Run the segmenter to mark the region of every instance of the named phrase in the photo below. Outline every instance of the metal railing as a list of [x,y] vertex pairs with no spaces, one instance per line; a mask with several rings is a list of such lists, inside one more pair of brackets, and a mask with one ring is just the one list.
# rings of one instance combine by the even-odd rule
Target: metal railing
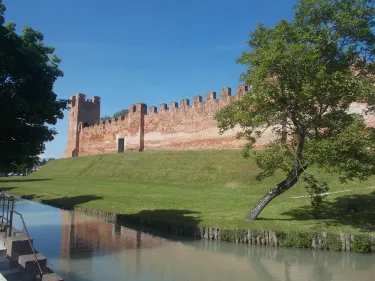
[[[15,198],[12,196],[7,197],[3,192],[0,195],[0,203],[2,206],[2,215],[0,216],[1,218],[1,231],[7,231],[7,235],[8,233],[7,228],[9,225],[11,230],[12,228],[12,221],[11,221],[9,216],[11,212],[14,208],[14,204]],[[11,235],[11,231],[9,231],[9,236]],[[7,203],[7,204],[4,203],[8,202]],[[5,225],[4,223],[5,220]]]
[[[12,210],[11,209],[10,218],[10,222],[12,222],[13,218],[13,214],[18,214],[21,219],[23,226],[23,228],[28,239],[31,250],[35,260],[34,261],[34,272],[35,274],[35,269],[37,265],[39,272],[40,280],[42,280],[43,274],[42,268],[41,267],[34,249],[32,244],[31,239],[29,234],[24,220],[22,214],[16,211]],[[10,230],[11,232],[11,227]]]
[[[41,267],[38,259],[32,244],[31,239],[24,220],[22,214],[14,210],[15,197],[11,196],[7,197],[4,193],[0,193],[0,204],[2,204],[2,215],[0,216],[1,220],[1,226],[0,231],[5,231],[6,237],[10,237],[16,234],[13,230],[13,213],[19,216],[21,220],[23,227],[24,233],[27,237],[32,253],[34,257],[34,278],[36,278],[35,270],[37,266],[39,272],[40,280],[42,280],[43,275],[43,271]],[[7,207],[5,204],[7,200]],[[4,224],[4,220],[5,222],[7,224]]]

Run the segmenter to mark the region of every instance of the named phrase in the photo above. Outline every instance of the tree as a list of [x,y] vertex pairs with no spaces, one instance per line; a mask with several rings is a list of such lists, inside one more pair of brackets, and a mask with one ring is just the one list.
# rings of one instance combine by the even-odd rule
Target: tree
[[0,140],[0,169],[9,169],[12,164],[23,164],[34,163],[39,155],[45,150],[45,141],[52,141],[57,133],[55,129],[48,126],[56,124],[57,120],[63,118],[63,111],[68,105],[68,100],[57,99],[56,95],[53,91],[53,85],[57,78],[63,76],[63,72],[58,67],[60,60],[54,53],[54,48],[43,44],[43,34],[25,25],[21,35],[17,35],[14,22],[5,24],[4,14],[5,10],[2,0],[0,0],[0,125],[1,129]]
[[120,118],[127,115],[128,113],[128,109],[124,109],[122,110],[121,110],[117,112],[113,115],[113,118]]
[[[295,12],[293,21],[282,20],[271,29],[259,24],[249,37],[248,44],[251,50],[243,53],[238,59],[238,63],[246,66],[246,72],[241,75],[241,80],[251,87],[249,92],[241,99],[221,109],[215,116],[221,134],[239,124],[242,129],[236,137],[246,139],[244,157],[252,154],[261,171],[257,178],[261,180],[270,176],[281,170],[285,175],[285,179],[271,188],[249,212],[246,219],[256,219],[269,202],[292,187],[302,178],[312,195],[313,210],[318,211],[321,200],[321,192],[327,190],[327,184],[308,172],[310,168],[336,175],[343,181],[359,179],[364,180],[374,174],[374,131],[366,127],[363,115],[349,113],[349,107],[352,102],[373,100],[374,55],[375,37],[373,32],[375,11],[373,1],[357,0],[300,0],[294,7]],[[262,135],[265,129],[272,130],[277,138],[267,144],[263,152],[254,150],[254,144]]]
[[110,116],[106,115],[100,118],[101,121],[111,120],[112,118]]
[[42,158],[39,162],[38,166],[39,165],[42,166],[48,163],[48,159],[44,158]]
[[111,117],[107,115],[104,116],[99,119],[102,121],[111,120],[112,118],[116,118],[118,119],[122,117],[127,115],[128,113],[128,109],[125,109],[121,110],[117,112],[112,116],[114,117]]

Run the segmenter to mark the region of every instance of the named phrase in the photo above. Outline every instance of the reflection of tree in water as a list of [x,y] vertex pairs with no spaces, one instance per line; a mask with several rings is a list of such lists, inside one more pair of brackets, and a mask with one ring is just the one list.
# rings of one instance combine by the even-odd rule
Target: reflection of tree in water
[[247,246],[247,250],[248,254],[247,257],[252,269],[256,272],[257,276],[261,281],[261,279],[268,280],[279,280],[281,279],[276,279],[267,269],[263,262],[264,258],[268,256],[270,252],[268,247]]
[[285,269],[285,280],[288,281],[292,281],[291,277],[290,272],[291,265],[290,265],[289,261],[285,261],[284,263]]
[[[375,271],[375,255],[366,255],[354,253],[349,253],[329,251],[323,251],[308,249],[282,248],[264,247],[253,245],[235,245],[227,243],[211,243],[210,241],[201,243],[201,249],[206,252],[228,255],[228,259],[233,254],[237,257],[242,257],[247,259],[249,264],[249,268],[257,274],[257,279],[262,280],[280,280],[293,281],[298,280],[321,281],[330,281],[336,278],[343,278],[343,280],[374,280],[371,276]],[[354,278],[360,276],[360,278]]]
[[136,239],[136,274],[139,275],[142,269],[141,268],[141,231],[138,230],[137,232]]
[[332,272],[323,264],[315,264],[317,265],[313,266],[313,270],[311,278],[309,278],[309,281],[331,281],[333,276]]

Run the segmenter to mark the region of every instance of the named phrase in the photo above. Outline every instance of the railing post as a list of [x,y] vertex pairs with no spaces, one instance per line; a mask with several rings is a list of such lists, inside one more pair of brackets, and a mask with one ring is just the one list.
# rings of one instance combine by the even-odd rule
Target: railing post
[[9,229],[9,230],[8,234],[9,232],[8,236],[11,237],[12,235],[12,225],[13,215],[13,211],[11,211],[10,214]]
[[[7,227],[9,227],[9,197],[7,201],[6,212],[6,217]],[[6,236],[8,232],[6,228]],[[4,206],[5,204],[5,198],[4,200]]]
[[8,232],[9,237],[12,236],[12,232],[13,218],[14,201],[14,197],[12,196],[11,195],[8,199],[8,209],[9,211],[9,206],[11,201],[12,203],[10,211],[9,226],[9,232]]
[[2,192],[0,196],[0,201],[2,205],[2,209],[1,224],[1,231],[5,230],[4,229],[4,220],[5,204],[5,196],[3,192]]

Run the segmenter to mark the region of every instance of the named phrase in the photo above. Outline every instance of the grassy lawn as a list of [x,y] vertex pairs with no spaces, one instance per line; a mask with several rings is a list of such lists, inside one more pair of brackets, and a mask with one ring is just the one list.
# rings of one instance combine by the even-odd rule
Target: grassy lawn
[[259,220],[251,222],[243,220],[249,208],[276,183],[282,179],[282,174],[261,182],[254,181],[254,177],[259,171],[253,162],[242,158],[239,151],[182,151],[130,153],[92,156],[67,159],[54,160],[37,172],[28,177],[18,178],[0,178],[0,187],[10,193],[37,198],[48,203],[99,210],[121,214],[140,214],[148,218],[155,218],[173,222],[180,222],[208,226],[259,229],[344,232],[348,233],[375,232],[375,177],[365,182],[353,182],[343,185],[329,175],[318,175],[329,182],[330,192],[341,192],[327,196],[323,220],[315,220],[311,219],[309,198],[294,199],[289,197],[306,195],[304,187],[299,184],[273,201],[262,213]]

